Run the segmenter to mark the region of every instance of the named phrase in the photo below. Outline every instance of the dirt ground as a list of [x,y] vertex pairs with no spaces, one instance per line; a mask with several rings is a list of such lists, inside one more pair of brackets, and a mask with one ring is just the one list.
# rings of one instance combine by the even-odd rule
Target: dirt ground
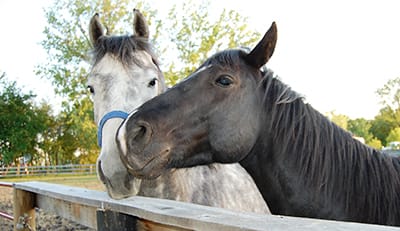
[[[61,217],[53,214],[49,214],[44,212],[40,209],[36,209],[36,230],[41,231],[90,231],[94,229],[83,226]],[[13,196],[12,188],[0,187],[0,211],[5,212],[9,214],[13,214],[13,208],[12,204]],[[93,180],[77,183],[73,183],[68,185],[85,188],[96,190],[105,190],[99,181]],[[13,221],[0,217],[0,230],[3,231],[13,230]]]

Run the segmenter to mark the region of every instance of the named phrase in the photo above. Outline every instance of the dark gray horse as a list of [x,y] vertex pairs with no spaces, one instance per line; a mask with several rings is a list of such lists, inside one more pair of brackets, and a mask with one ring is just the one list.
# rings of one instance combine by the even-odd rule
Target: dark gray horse
[[255,48],[249,52],[241,50],[227,50],[216,54],[210,58],[185,80],[171,89],[141,106],[138,111],[130,116],[121,127],[117,135],[122,152],[122,158],[129,164],[130,172],[139,177],[156,177],[168,169],[215,163],[228,163],[239,162],[252,176],[271,210],[273,214],[278,214],[392,225],[400,225],[400,159],[384,155],[352,138],[350,134],[334,124],[304,101],[298,94],[274,76],[272,72],[262,68],[273,54],[277,38],[276,24],[272,24],[269,30]]

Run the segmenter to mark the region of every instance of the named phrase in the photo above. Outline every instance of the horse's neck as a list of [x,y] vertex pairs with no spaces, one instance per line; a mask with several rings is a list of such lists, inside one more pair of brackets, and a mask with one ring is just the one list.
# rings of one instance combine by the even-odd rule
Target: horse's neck
[[240,162],[240,165],[243,166],[250,175],[255,182],[268,206],[272,214],[284,214],[286,204],[281,203],[285,198],[284,191],[281,184],[280,180],[277,176],[281,167],[276,166],[276,162],[273,155],[269,155],[272,153],[271,145],[266,144],[262,143],[258,143],[247,157]]
[[[269,213],[269,210],[254,182],[244,169],[239,164],[210,164],[212,165],[198,166],[189,168],[175,169],[169,171],[154,180],[143,180],[139,195],[175,200],[217,207],[225,208],[238,211],[244,211],[262,213]],[[253,198],[249,202],[248,198]]]

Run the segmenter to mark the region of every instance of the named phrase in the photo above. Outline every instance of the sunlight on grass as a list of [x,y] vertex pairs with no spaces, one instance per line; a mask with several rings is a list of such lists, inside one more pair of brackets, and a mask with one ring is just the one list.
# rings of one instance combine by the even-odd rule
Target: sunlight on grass
[[0,181],[7,182],[17,182],[38,181],[52,183],[57,184],[61,184],[70,186],[86,188],[88,189],[104,191],[105,189],[102,183],[98,179],[96,175],[75,175],[71,176],[67,175],[53,175],[51,176],[41,176],[29,177],[7,178],[0,178]]

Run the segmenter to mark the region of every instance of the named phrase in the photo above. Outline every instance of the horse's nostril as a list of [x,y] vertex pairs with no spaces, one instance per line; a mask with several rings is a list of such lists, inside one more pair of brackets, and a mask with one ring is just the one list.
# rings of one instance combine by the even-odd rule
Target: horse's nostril
[[133,134],[137,134],[136,135],[134,139],[138,140],[136,141],[140,141],[140,139],[141,139],[145,136],[147,128],[144,126],[138,126],[138,127],[134,129]]
[[144,121],[138,121],[130,123],[128,120],[126,127],[125,126],[126,140],[123,141],[126,142],[126,147],[127,149],[125,155],[130,156],[128,155],[141,153],[151,139],[152,134],[153,132],[151,127],[149,123]]
[[150,124],[144,121],[140,121],[136,123],[134,128],[130,131],[129,130],[127,131],[128,135],[131,134],[132,140],[140,144],[147,144],[147,143],[151,136],[152,132],[152,130]]
[[119,152],[120,159],[125,166],[128,171],[132,171],[137,168],[139,155],[141,155],[150,141],[152,136],[153,130],[149,123],[144,121],[136,121],[133,119],[128,118],[119,128],[116,137],[116,141]]

